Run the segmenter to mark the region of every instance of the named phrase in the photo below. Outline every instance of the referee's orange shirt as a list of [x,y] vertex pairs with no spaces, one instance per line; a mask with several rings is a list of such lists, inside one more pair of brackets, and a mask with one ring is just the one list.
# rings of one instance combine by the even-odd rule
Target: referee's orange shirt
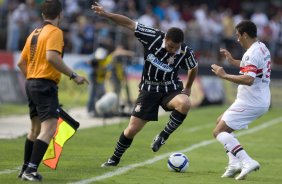
[[[64,44],[63,39],[63,32],[57,27],[50,24],[46,24],[42,29],[40,33],[40,29],[35,30],[31,33],[27,39],[23,50],[21,54],[22,59],[27,62],[27,79],[36,78],[42,78],[52,80],[59,84],[61,73],[54,68],[47,60],[46,57],[47,51],[56,51],[62,54]],[[38,39],[35,48],[35,50],[31,49],[31,44],[32,36],[39,33]]]

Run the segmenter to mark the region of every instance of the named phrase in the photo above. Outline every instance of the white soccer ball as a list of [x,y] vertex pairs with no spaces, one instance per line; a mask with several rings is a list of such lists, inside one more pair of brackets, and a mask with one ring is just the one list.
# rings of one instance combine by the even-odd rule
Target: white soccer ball
[[115,112],[117,110],[118,100],[117,94],[112,92],[109,92],[104,95],[96,102],[95,107],[98,114],[102,114],[101,115]]
[[172,153],[168,159],[168,161],[167,165],[169,169],[169,170],[177,172],[185,172],[189,166],[189,160],[187,156],[185,154],[181,153],[173,153],[173,155]]

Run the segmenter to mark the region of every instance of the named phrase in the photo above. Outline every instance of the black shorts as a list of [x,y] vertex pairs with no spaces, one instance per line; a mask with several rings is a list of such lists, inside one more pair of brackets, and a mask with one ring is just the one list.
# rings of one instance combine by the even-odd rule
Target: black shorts
[[139,118],[143,120],[153,121],[157,121],[158,120],[158,116],[159,106],[163,106],[161,107],[166,111],[172,111],[172,109],[168,109],[167,106],[168,102],[172,100],[173,98],[179,94],[181,94],[181,90],[177,90],[172,92],[166,93],[155,92],[141,91],[140,92],[133,110],[132,115]]
[[36,116],[38,116],[41,122],[51,118],[57,118],[58,120],[59,114],[57,110],[59,106],[58,97],[58,89],[57,85],[54,81],[46,79],[28,79],[26,83],[26,93],[28,98],[30,118],[32,118]]

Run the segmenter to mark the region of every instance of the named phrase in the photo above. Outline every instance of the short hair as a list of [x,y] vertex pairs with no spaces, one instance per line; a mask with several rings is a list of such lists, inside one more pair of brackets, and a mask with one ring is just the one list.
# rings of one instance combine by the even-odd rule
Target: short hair
[[251,22],[253,21],[248,20],[244,20],[242,21],[238,24],[237,24],[235,28],[236,28],[236,29],[239,33],[241,36],[244,32],[246,33],[252,38],[256,38],[257,36],[257,28],[255,24],[256,23]]
[[175,43],[182,43],[184,40],[184,35],[183,31],[179,28],[175,27],[172,27],[169,29],[168,30],[165,37]]
[[45,18],[53,20],[62,12],[62,5],[60,1],[58,0],[45,0],[41,5],[41,11]]

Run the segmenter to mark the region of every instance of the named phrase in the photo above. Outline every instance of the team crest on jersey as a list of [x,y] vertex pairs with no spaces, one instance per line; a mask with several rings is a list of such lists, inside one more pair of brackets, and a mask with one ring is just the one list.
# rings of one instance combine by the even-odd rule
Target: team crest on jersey
[[136,112],[140,112],[141,110],[141,108],[142,106],[140,102],[139,104],[137,104],[134,110]]
[[174,58],[175,60],[174,56],[172,56],[167,59],[168,64],[173,64],[174,62]]

